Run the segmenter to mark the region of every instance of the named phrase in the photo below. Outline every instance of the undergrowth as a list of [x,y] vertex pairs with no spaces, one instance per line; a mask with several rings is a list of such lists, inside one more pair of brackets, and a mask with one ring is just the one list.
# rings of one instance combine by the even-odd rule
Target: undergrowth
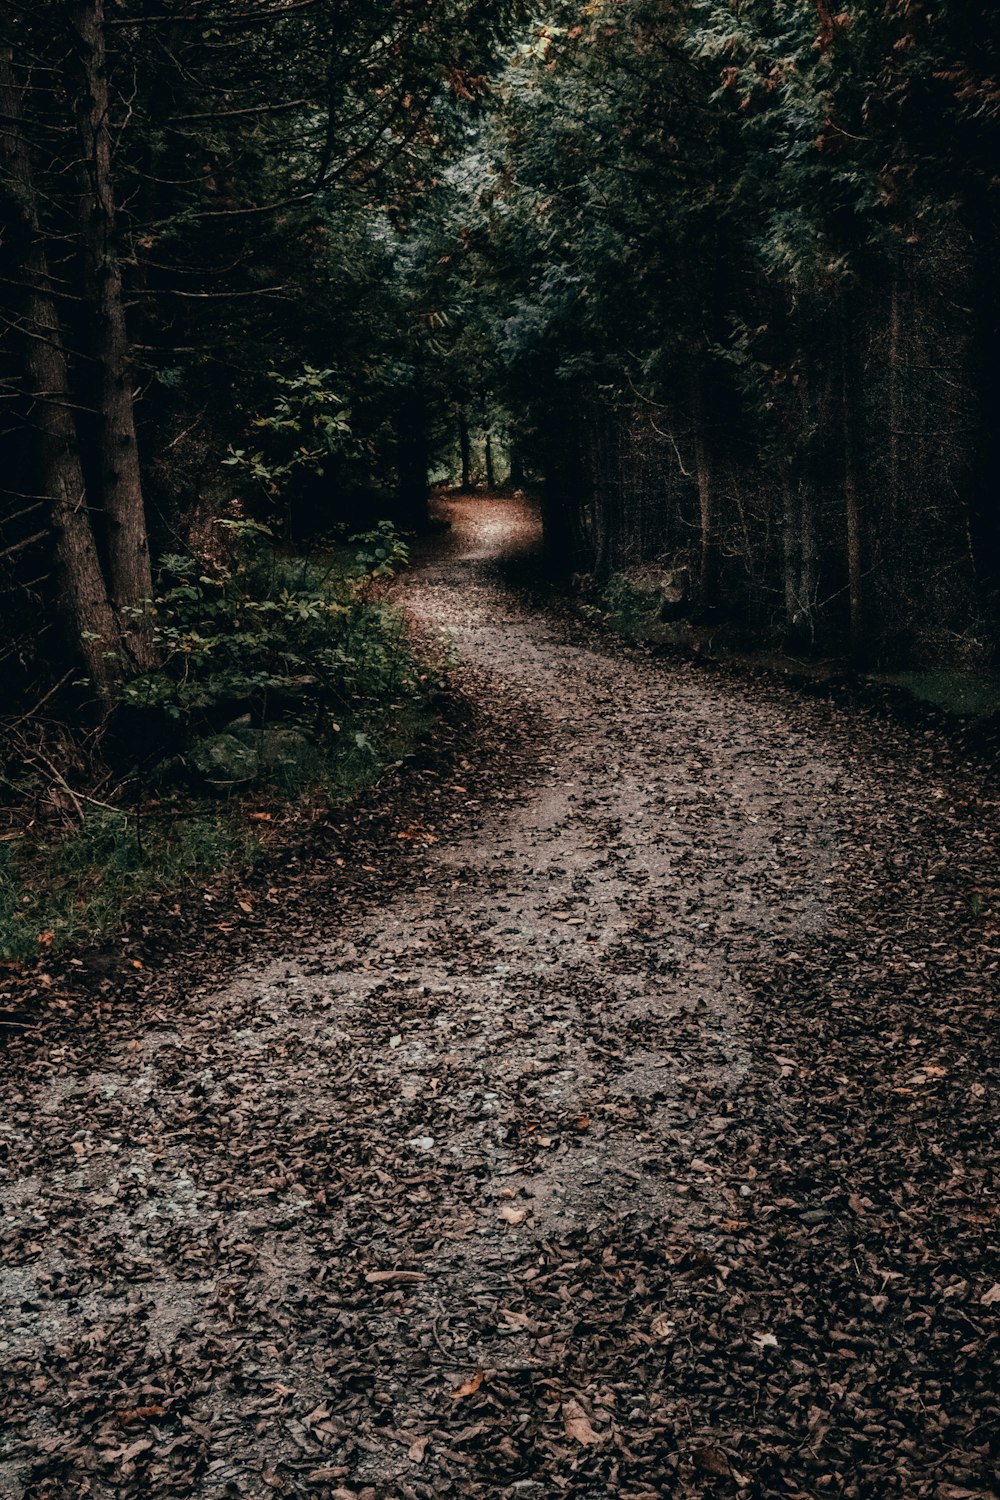
[[107,942],[129,912],[151,896],[207,880],[225,869],[254,864],[269,828],[299,803],[344,803],[412,751],[435,723],[434,694],[442,684],[442,668],[416,658],[400,615],[383,599],[381,585],[406,559],[406,551],[389,526],[305,558],[283,555],[263,526],[242,521],[229,526],[230,544],[221,560],[176,556],[165,559],[151,617],[158,665],[124,684],[116,725],[118,773],[98,805],[85,784],[53,786],[37,763],[26,763],[15,789],[26,807],[41,809],[0,844],[0,958],[20,962],[49,949]]
[[585,615],[628,641],[683,648],[690,648],[699,635],[685,611],[679,608],[680,597],[670,594],[670,570],[664,569],[663,581],[646,577],[637,578],[623,572],[613,574],[599,591],[594,602],[583,605]]
[[208,879],[233,863],[251,864],[260,847],[259,838],[235,811],[223,808],[193,807],[175,817],[143,821],[121,811],[92,810],[72,833],[0,844],[0,955],[7,960],[24,960],[44,950],[100,943],[112,936],[128,911],[153,894],[178,888],[188,881]]

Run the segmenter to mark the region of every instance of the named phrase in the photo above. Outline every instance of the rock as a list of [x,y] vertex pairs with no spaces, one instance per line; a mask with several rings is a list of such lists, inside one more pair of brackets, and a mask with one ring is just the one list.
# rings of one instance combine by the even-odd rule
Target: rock
[[311,757],[313,749],[312,742],[305,733],[287,726],[266,726],[253,736],[258,743],[258,751],[261,765],[267,770],[298,766]]
[[259,761],[254,749],[242,739],[230,733],[221,733],[199,741],[188,753],[187,760],[190,767],[210,785],[220,787],[248,783],[256,777],[259,771]]
[[228,729],[199,741],[187,755],[187,766],[210,786],[225,787],[247,784],[259,778],[307,766],[315,752],[310,738],[300,730],[282,724],[266,725],[259,729],[252,728],[248,714],[244,719],[233,721]]
[[677,617],[689,602],[689,573],[685,566],[669,568],[644,567],[631,570],[623,576],[635,593],[637,604],[664,620]]

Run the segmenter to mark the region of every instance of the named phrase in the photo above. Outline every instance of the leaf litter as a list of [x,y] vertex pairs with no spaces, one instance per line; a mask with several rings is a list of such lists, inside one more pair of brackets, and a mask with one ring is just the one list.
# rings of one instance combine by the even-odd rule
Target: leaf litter
[[[453,532],[402,587],[420,628],[454,628],[466,663],[450,730],[375,802],[304,832],[237,898],[218,885],[148,917],[105,963],[41,961],[26,999],[12,976],[2,1106],[4,1427],[0,1492],[24,1497],[294,1495],[325,1497],[771,1496],[985,1500],[999,1493],[1000,1216],[996,1199],[998,800],[991,772],[941,727],[899,724],[878,707],[611,644],[524,586],[534,524],[517,502],[467,501],[452,507]],[[220,932],[210,907],[235,915]]]

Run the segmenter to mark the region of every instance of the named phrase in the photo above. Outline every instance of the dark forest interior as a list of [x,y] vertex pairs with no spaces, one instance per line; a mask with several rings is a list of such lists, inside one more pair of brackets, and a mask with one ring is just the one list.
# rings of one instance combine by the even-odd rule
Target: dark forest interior
[[[607,581],[645,567],[663,574],[664,616],[712,619],[755,642],[872,666],[991,670],[997,630],[997,23],[993,7],[885,3],[836,14],[823,3],[554,5],[535,17],[510,4],[199,4],[44,4],[3,13],[3,513],[0,522],[7,702],[20,716],[70,671],[107,705],[158,659],[148,602],[169,574],[163,560],[219,542],[218,519],[253,518],[292,542],[391,519],[405,531],[423,523],[429,483],[509,485],[541,494],[552,566]],[[68,715],[87,693],[59,688]]]
[[1000,5],[978,0],[432,0],[0,0],[0,1433],[0,1495],[25,1500],[311,1497],[328,1500],[999,1500],[998,998],[1000,967]]

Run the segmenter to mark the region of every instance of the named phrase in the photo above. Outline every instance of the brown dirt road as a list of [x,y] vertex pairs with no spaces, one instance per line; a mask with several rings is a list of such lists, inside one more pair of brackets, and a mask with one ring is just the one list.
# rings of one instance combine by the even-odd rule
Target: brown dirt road
[[534,516],[517,501],[453,502],[453,532],[407,577],[401,597],[422,630],[447,631],[500,715],[533,712],[533,772],[519,800],[475,808],[475,828],[436,840],[413,828],[422,857],[407,885],[311,943],[242,967],[225,986],[178,994],[170,1010],[117,1016],[79,1048],[21,1047],[6,1064],[0,1126],[6,1161],[0,1348],[9,1381],[0,1496],[495,1497],[716,1495],[989,1497],[996,1489],[997,1400],[990,1374],[1000,1300],[995,1187],[996,935],[988,920],[997,804],[938,736],[876,726],[776,687],[625,649],[518,595],[498,569],[535,545]]

